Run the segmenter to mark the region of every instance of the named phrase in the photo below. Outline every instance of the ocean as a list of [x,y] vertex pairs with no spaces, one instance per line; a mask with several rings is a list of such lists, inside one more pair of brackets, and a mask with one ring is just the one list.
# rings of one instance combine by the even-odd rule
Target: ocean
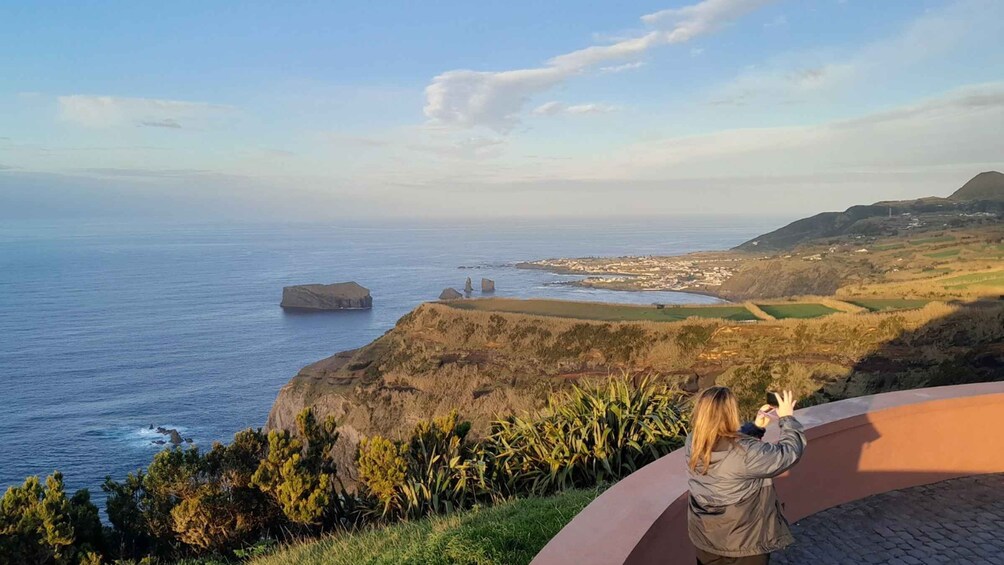
[[[262,426],[277,392],[302,366],[340,351],[362,346],[391,328],[400,317],[424,301],[434,300],[446,286],[462,289],[466,277],[494,279],[500,297],[538,297],[640,303],[703,303],[716,299],[683,293],[602,291],[557,284],[577,277],[511,267],[513,262],[553,257],[667,254],[728,248],[779,225],[777,218],[694,217],[626,220],[441,222],[407,222],[258,225],[179,225],[131,223],[6,223],[0,229],[0,489],[19,483],[27,476],[63,471],[68,489],[87,488],[103,508],[100,486],[107,474],[117,479],[147,464],[160,448],[152,441],[165,438],[149,427],[174,427],[201,447],[228,440],[241,428]],[[285,312],[278,306],[283,285],[354,280],[372,290],[373,310],[306,314]]]

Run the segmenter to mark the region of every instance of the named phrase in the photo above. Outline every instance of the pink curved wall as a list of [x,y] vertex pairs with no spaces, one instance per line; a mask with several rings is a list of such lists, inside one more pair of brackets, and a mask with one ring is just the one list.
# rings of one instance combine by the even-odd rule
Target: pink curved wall
[[[796,411],[796,416],[805,426],[809,443],[800,464],[774,481],[790,522],[833,506],[875,494],[961,476],[1004,471],[1004,434],[999,432],[1004,419],[1004,383],[985,383],[895,392],[840,401]],[[611,487],[573,519],[533,560],[534,565],[694,564],[695,556],[686,531],[688,493],[685,461],[681,449],[658,460]],[[770,428],[765,441],[776,441],[777,428]]]

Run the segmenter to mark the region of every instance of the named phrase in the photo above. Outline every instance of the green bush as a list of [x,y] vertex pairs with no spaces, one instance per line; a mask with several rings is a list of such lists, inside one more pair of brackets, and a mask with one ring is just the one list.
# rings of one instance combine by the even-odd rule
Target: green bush
[[574,387],[569,392],[552,396],[545,411],[520,417],[513,417],[497,422],[486,443],[496,478],[495,491],[507,494],[546,494],[568,488],[587,487],[618,479],[682,445],[685,432],[685,420],[678,406],[682,393],[645,379],[636,386],[628,379],[612,379],[604,386],[593,388]]
[[298,415],[297,420],[299,434],[295,436],[286,430],[269,432],[267,453],[251,478],[251,482],[260,490],[273,498],[291,522],[307,528],[322,531],[354,521],[354,508],[338,476],[332,453],[339,436],[334,418],[330,417],[319,425],[312,412],[308,409]]
[[407,444],[396,443],[377,436],[360,443],[357,462],[363,494],[376,502],[375,514],[384,519],[417,518],[425,515],[450,512],[468,507],[491,495],[491,487],[486,472],[487,465],[479,447],[467,441],[470,426],[469,422],[460,422],[457,414],[453,412],[447,416],[418,423]]
[[185,450],[174,448],[158,453],[147,470],[132,474],[121,484],[107,478],[104,488],[108,495],[107,507],[109,519],[115,528],[120,556],[137,557],[149,554],[166,555],[181,553],[216,553],[229,551],[254,542],[262,537],[281,515],[273,502],[252,484],[251,477],[264,455],[265,441],[259,430],[245,430],[235,435],[234,442],[225,446],[218,443],[204,455],[196,448]]
[[9,563],[58,564],[93,563],[102,546],[101,528],[96,507],[91,503],[88,490],[81,490],[68,499],[65,494],[62,474],[57,472],[46,478],[44,487],[38,477],[28,477],[22,485],[8,488],[0,501],[0,558]]

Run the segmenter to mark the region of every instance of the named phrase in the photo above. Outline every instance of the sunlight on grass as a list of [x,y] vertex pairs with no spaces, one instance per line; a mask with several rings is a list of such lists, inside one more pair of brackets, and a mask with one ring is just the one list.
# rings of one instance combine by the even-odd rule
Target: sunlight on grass
[[939,281],[944,285],[946,289],[964,289],[973,286],[981,286],[1004,287],[1004,271],[995,271],[986,273],[975,273],[953,277]]
[[570,490],[552,497],[522,499],[492,507],[408,522],[352,534],[347,534],[292,546],[275,554],[250,562],[254,565],[356,565],[427,564],[514,565],[526,563],[570,520],[600,493],[599,489]]
[[762,310],[777,319],[794,318],[803,319],[820,317],[836,313],[838,310],[819,304],[808,303],[810,304],[757,304]]
[[720,306],[715,305],[703,306],[676,306],[668,305],[663,308],[652,306],[645,306],[549,300],[482,299],[447,302],[446,304],[457,309],[497,312],[502,312],[604,321],[680,321],[691,317],[721,319],[737,321],[746,320],[754,320],[757,318],[743,306],[732,305]]
[[896,310],[904,310],[921,308],[930,302],[929,300],[892,298],[894,299],[851,299],[846,301],[874,312]]

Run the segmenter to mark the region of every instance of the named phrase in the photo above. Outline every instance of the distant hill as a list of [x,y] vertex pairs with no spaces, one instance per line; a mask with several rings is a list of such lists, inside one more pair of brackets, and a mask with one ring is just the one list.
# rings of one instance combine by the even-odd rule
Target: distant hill
[[739,251],[782,251],[811,241],[850,236],[884,236],[895,235],[906,229],[916,233],[928,228],[944,227],[947,223],[954,225],[988,221],[988,216],[999,221],[1004,213],[1004,174],[994,171],[979,173],[948,198],[930,197],[913,200],[879,202],[874,204],[853,206],[842,212],[826,212],[798,220],[769,233],[761,235],[736,247]]
[[1004,173],[993,171],[987,171],[977,175],[960,188],[948,198],[949,200],[958,201],[989,200],[999,201],[1004,200]]

